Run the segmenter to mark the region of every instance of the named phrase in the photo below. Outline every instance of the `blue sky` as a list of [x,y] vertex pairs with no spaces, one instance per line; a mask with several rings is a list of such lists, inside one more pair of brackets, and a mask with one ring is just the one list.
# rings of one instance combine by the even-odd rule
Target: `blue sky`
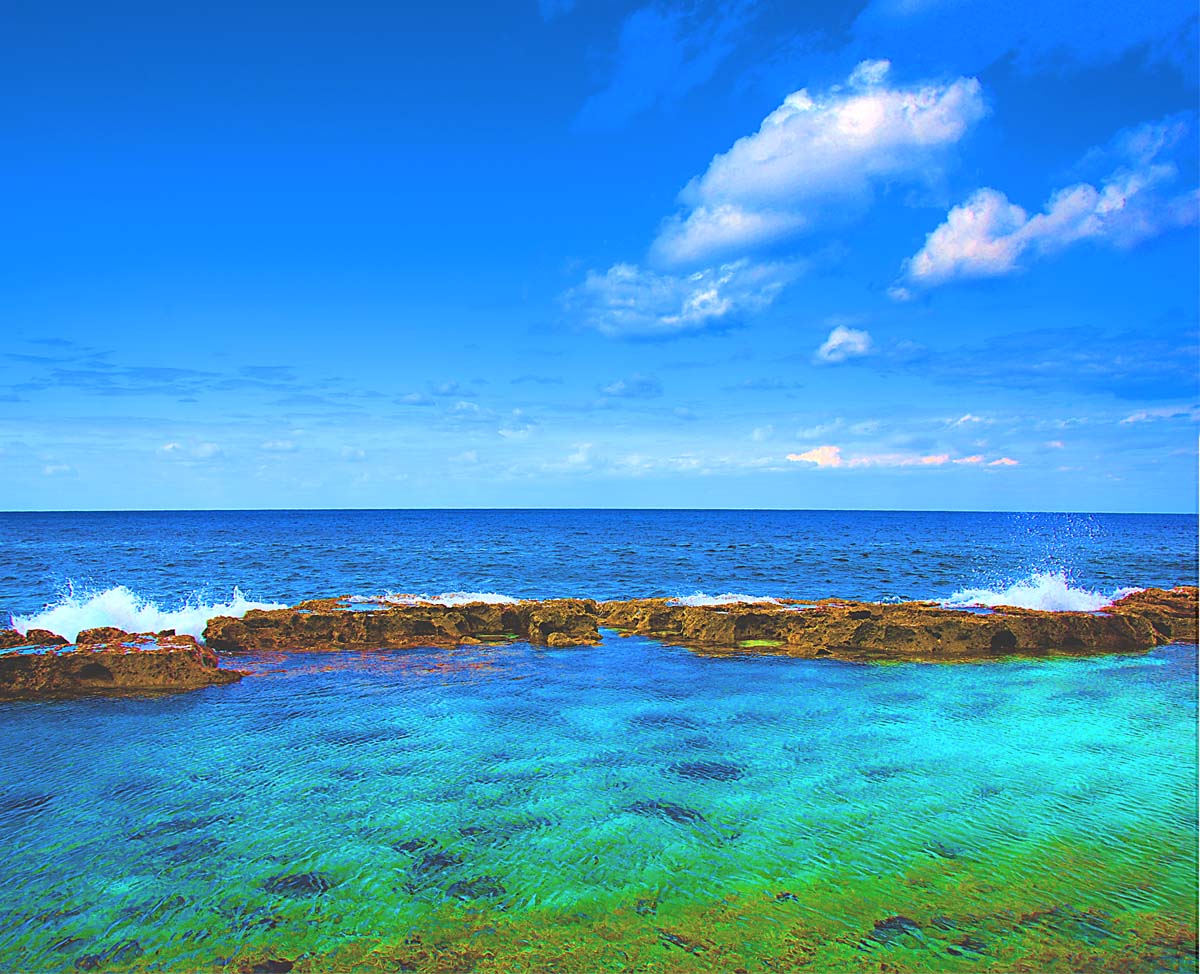
[[521,2],[405,9],[383,4],[65,4],[48,0],[9,11],[3,42],[4,158],[4,387],[0,392],[0,509],[505,506],[625,506],[1195,511],[1198,390],[1197,19],[1194,3],[1025,5],[941,0],[870,0],[866,4]]

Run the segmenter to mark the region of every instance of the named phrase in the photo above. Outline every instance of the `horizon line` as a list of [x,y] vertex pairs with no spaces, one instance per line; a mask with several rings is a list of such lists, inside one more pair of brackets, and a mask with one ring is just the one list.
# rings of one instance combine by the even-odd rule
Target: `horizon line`
[[902,508],[802,508],[768,507],[520,507],[511,506],[490,507],[387,507],[239,508],[146,508],[36,509],[2,510],[0,515],[32,514],[188,514],[271,513],[345,513],[422,512],[460,513],[471,512],[520,512],[537,513],[560,512],[588,512],[803,513],[1012,514],[1074,514],[1079,515],[1199,517],[1200,511],[1164,511],[1160,510],[1120,511],[1057,509],[1036,510],[1011,508],[986,509]]

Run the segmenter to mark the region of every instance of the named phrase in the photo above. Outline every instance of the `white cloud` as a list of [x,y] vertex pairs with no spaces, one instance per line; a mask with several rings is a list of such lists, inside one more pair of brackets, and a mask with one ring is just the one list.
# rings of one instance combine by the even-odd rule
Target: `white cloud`
[[925,181],[938,167],[939,158],[986,112],[978,80],[971,78],[905,87],[886,87],[889,61],[863,61],[851,74],[848,85],[813,94],[804,88],[793,93],[763,121],[757,132],[739,139],[727,152],[715,156],[704,174],[691,181],[679,195],[686,211],[666,220],[650,252],[656,260],[672,265],[690,263],[764,244],[812,226],[829,215],[834,206],[843,214],[847,204],[865,205],[879,183],[896,180]]
[[296,446],[294,442],[290,440],[271,440],[262,443],[260,447],[263,451],[272,452],[292,452],[296,450]]
[[840,467],[846,462],[842,459],[840,447],[827,445],[816,447],[802,453],[787,454],[786,459],[793,462],[804,462],[814,464],[818,467],[826,467],[833,468]]
[[[841,448],[835,445],[822,445],[801,453],[788,454],[787,461],[811,464],[818,468],[829,469],[847,468],[940,467],[950,463],[972,465],[981,464],[984,458],[978,455],[956,458],[944,453],[927,455],[904,453],[868,453],[849,457],[843,456]],[[1017,461],[1004,457],[991,462],[988,466],[1016,466]]]
[[[1042,212],[1030,217],[1021,206],[1011,203],[1005,194],[993,188],[981,188],[963,203],[950,210],[945,221],[927,236],[923,248],[903,265],[908,284],[933,286],[958,278],[998,277],[1021,269],[1023,260],[1044,258],[1086,239],[1125,249],[1173,228],[1195,224],[1200,214],[1197,191],[1165,196],[1161,189],[1177,179],[1179,170],[1172,164],[1153,161],[1183,136],[1185,129],[1180,122],[1160,122],[1118,136],[1118,149],[1125,162],[1097,186],[1081,182],[1054,192]],[[906,287],[896,286],[891,295],[900,301],[912,296]]]
[[1191,406],[1187,407],[1167,407],[1138,411],[1119,421],[1123,425],[1128,425],[1159,420],[1169,420],[1182,419],[1194,422],[1200,419],[1200,406]]
[[195,457],[199,459],[211,459],[223,455],[223,450],[219,444],[209,442],[205,442],[197,445],[192,452]]
[[729,254],[744,251],[791,235],[803,229],[809,222],[802,214],[771,210],[753,210],[730,202],[711,205],[698,205],[685,217],[678,216],[667,219],[652,247],[651,254],[657,260],[667,264],[692,264],[718,253]]
[[833,328],[825,342],[816,350],[815,359],[820,362],[832,364],[841,363],[851,358],[860,357],[870,354],[873,349],[872,338],[867,331],[839,325]]
[[43,467],[43,476],[54,476],[73,472],[73,468],[67,464],[48,464]]
[[983,418],[970,413],[967,413],[948,424],[953,427],[963,427],[972,424],[976,424],[985,422]]
[[589,272],[583,283],[565,293],[565,305],[586,325],[612,337],[663,337],[704,330],[732,323],[744,314],[760,311],[770,305],[785,286],[802,272],[800,262],[755,263],[745,259],[684,275],[659,274],[627,263],[615,264],[606,273]]

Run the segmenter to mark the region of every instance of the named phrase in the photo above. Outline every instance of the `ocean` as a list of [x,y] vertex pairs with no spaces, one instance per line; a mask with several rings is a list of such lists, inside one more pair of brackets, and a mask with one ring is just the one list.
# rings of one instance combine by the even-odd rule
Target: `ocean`
[[[0,703],[0,971],[598,971],[954,971],[1197,970],[1197,648],[1172,644],[1141,655],[954,665],[869,665],[760,656],[710,656],[610,632],[598,648],[550,650],[521,645],[399,652],[245,656],[223,662],[251,672],[241,683],[178,695]],[[0,514],[0,610],[18,626],[73,632],[94,625],[201,632],[209,615],[324,595],[402,593],[497,596],[851,597],[1095,610],[1126,588],[1196,583],[1198,526],[1194,516],[728,511],[314,511]]]

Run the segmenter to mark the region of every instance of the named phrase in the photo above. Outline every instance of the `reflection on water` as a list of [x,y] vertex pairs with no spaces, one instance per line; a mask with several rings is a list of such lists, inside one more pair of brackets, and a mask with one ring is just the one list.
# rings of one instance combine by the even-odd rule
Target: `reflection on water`
[[1002,970],[1029,963],[1067,971],[1087,957],[1139,969],[1194,969],[1196,844],[1196,660],[1194,647],[1166,647],[1146,656],[957,666],[874,666],[768,658],[706,658],[638,639],[609,638],[598,649],[549,651],[518,645],[443,651],[253,657],[243,683],[167,698],[0,705],[0,849],[0,968],[26,970],[267,969],[267,961],[324,969],[623,969],[778,969],[810,963],[817,969]]

